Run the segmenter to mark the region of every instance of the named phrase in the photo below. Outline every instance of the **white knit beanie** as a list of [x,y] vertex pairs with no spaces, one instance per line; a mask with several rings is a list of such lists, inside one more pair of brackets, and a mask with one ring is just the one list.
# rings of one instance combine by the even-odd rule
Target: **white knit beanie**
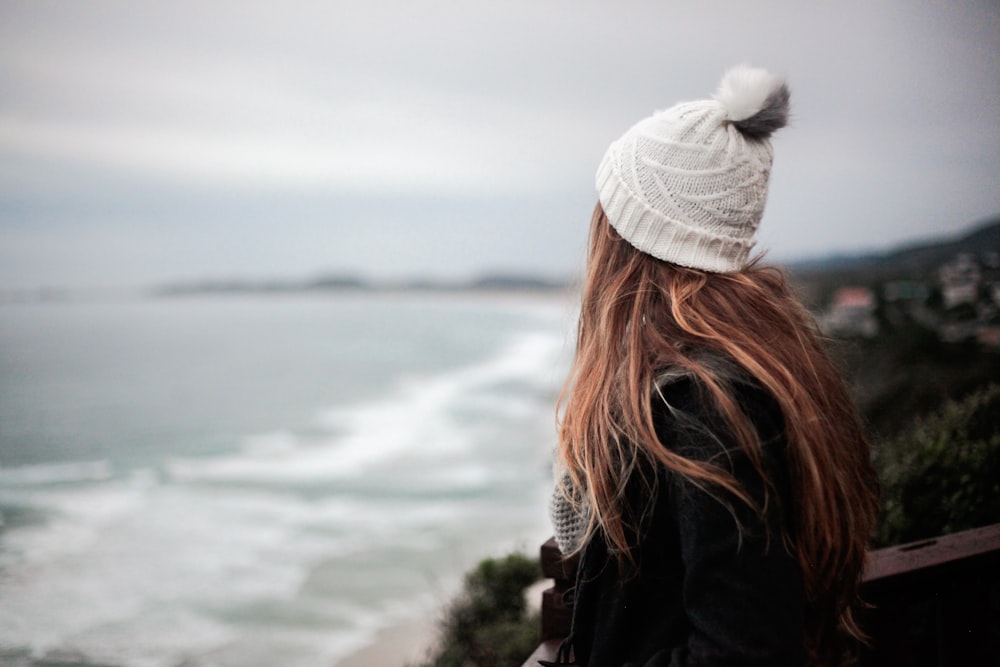
[[671,263],[712,272],[733,272],[745,268],[765,204],[773,155],[769,136],[788,122],[789,92],[784,80],[761,69],[740,66],[726,72],[713,99],[681,103],[638,122],[609,147],[597,171],[596,183],[601,203],[611,225],[637,249]]

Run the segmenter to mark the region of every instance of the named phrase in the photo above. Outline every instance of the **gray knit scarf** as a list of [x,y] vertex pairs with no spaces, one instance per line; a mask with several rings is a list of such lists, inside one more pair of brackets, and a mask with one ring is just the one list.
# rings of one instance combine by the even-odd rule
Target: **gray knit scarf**
[[[556,472],[557,481],[553,490],[549,505],[549,511],[558,548],[565,555],[575,552],[581,545],[588,521],[587,506],[580,498],[580,491],[574,487],[568,473],[564,471]],[[577,498],[577,503],[572,502],[571,497]]]

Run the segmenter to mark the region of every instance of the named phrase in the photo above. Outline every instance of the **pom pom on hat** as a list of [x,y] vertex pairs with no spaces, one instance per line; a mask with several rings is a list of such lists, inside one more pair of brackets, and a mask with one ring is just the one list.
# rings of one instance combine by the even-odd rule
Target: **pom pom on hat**
[[790,93],[783,79],[760,69],[741,66],[726,72],[713,99],[680,103],[640,121],[608,147],[595,178],[601,204],[610,224],[636,249],[667,262],[711,272],[731,272],[745,269],[766,202],[773,152],[769,136],[788,122]]
[[740,132],[749,137],[759,139],[769,137],[774,131],[783,127],[788,123],[790,90],[783,79],[763,69],[740,65],[726,72],[713,98],[723,106],[728,118]]

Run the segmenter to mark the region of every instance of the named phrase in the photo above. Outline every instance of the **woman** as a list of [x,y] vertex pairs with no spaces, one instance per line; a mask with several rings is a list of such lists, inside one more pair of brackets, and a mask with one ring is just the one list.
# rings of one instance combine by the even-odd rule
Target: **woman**
[[573,604],[573,630],[555,663],[600,667],[680,665],[838,665],[848,659],[852,642],[863,637],[854,617],[866,544],[875,524],[877,483],[859,418],[807,312],[795,299],[780,272],[748,259],[764,206],[773,155],[769,136],[787,122],[789,93],[783,81],[763,70],[740,67],[728,72],[713,99],[679,104],[639,122],[609,147],[596,176],[600,202],[594,212],[575,360],[561,403],[559,461],[564,470],[552,506],[561,549],[582,554]]

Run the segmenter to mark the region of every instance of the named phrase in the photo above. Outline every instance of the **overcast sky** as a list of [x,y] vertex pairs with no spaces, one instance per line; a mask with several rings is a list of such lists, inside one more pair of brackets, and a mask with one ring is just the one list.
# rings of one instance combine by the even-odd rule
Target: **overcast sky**
[[4,2],[0,3],[0,287],[147,285],[170,280],[237,277],[304,277],[320,273],[357,272],[373,278],[458,277],[499,270],[566,276],[579,271],[594,194],[593,172],[607,145],[637,119],[680,100],[709,97],[727,67],[746,62],[787,76],[792,90],[793,123],[774,137],[776,160],[759,244],[777,261],[872,249],[961,231],[1000,212],[1000,2],[835,1],[831,2],[589,2],[581,0],[284,2]]

